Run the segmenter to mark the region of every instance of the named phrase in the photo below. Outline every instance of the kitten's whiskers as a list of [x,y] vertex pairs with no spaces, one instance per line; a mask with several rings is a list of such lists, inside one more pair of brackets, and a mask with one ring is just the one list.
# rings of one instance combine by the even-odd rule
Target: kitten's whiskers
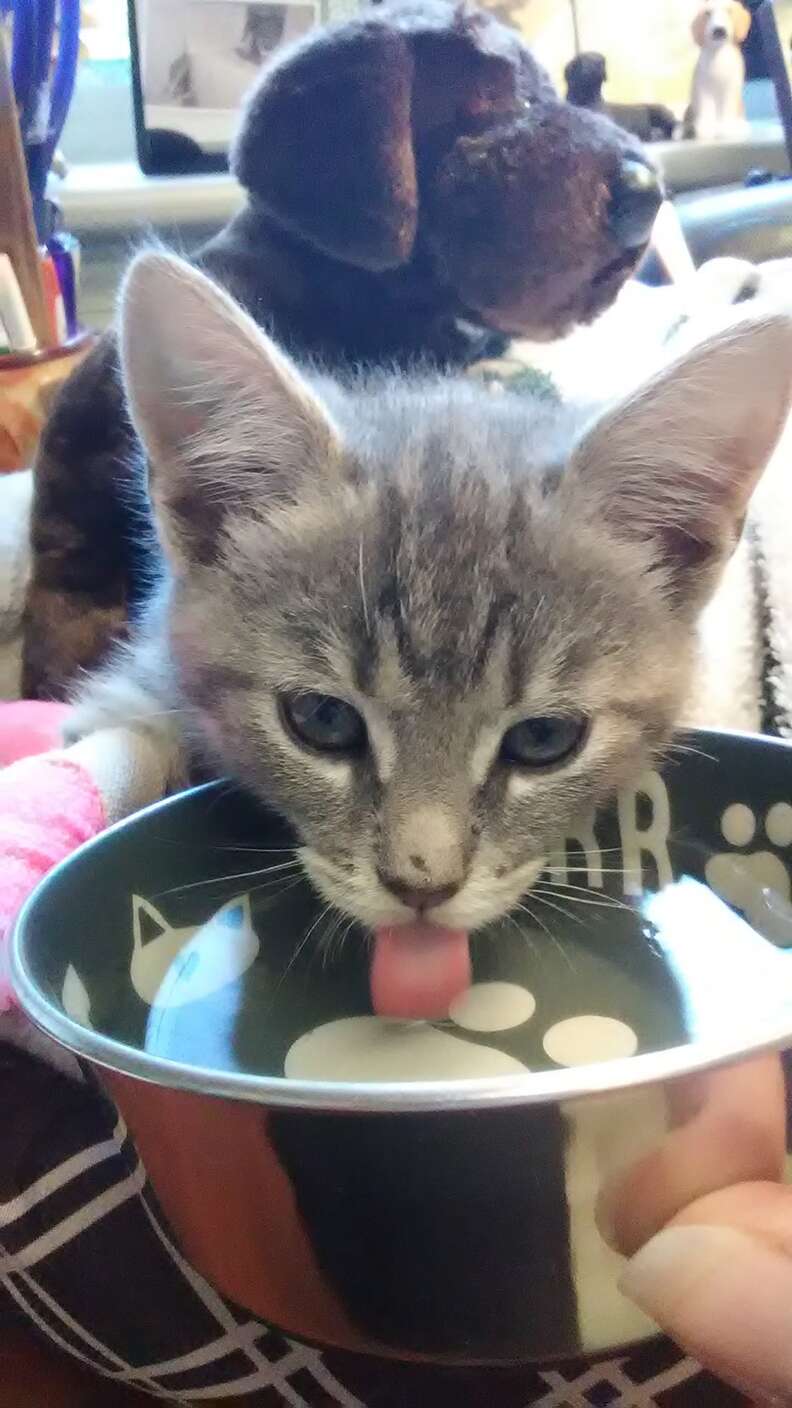
[[[572,972],[574,972],[574,966],[560,940],[528,906],[524,898],[517,908],[527,914],[534,922],[538,923],[558,952],[563,958]],[[545,903],[541,895],[536,894],[536,898]],[[550,905],[549,908],[557,908],[557,906]],[[535,891],[529,892],[534,895]]]
[[550,889],[536,885],[531,892],[550,893],[562,900],[569,891],[569,901],[597,907],[623,909],[631,911],[633,907],[617,897],[609,895],[605,892],[594,891],[591,887],[559,882]]
[[301,868],[301,862],[295,859],[275,866],[264,866],[251,870],[229,874],[223,874],[175,886],[156,893],[154,899],[170,894],[179,893],[215,884],[228,883],[260,876],[267,877],[280,872],[297,870]]

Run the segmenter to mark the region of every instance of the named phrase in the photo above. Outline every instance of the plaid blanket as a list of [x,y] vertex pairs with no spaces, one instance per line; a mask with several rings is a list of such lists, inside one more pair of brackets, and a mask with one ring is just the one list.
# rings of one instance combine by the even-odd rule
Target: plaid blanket
[[0,1128],[4,1129],[0,1181],[0,1317],[22,1317],[31,1328],[102,1375],[176,1404],[232,1403],[259,1408],[487,1408],[733,1408],[743,1401],[663,1339],[607,1362],[519,1369],[469,1370],[396,1363],[338,1351],[322,1351],[287,1338],[220,1296],[184,1259],[156,1204],[144,1168],[118,1114],[86,1070],[83,1083],[67,1078],[17,1047],[0,1045]]

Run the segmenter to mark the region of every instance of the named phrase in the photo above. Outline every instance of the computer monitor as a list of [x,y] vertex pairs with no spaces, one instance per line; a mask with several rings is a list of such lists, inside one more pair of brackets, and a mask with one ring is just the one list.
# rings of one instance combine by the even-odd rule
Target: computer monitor
[[141,169],[152,175],[221,171],[227,168],[229,148],[239,120],[241,104],[263,63],[279,48],[300,38],[319,22],[358,9],[347,0],[253,0],[128,0],[137,147]]

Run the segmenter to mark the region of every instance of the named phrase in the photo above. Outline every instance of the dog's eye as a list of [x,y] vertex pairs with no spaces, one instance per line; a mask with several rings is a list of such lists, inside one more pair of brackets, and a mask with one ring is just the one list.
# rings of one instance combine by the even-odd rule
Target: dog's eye
[[538,716],[520,721],[505,733],[501,742],[500,759],[507,765],[526,768],[546,768],[560,764],[572,756],[583,743],[588,729],[588,720],[581,716]]
[[317,751],[336,754],[358,754],[365,748],[367,737],[365,723],[356,709],[345,701],[329,695],[308,691],[309,692],[281,695],[279,699],[280,713],[287,729],[298,742]]

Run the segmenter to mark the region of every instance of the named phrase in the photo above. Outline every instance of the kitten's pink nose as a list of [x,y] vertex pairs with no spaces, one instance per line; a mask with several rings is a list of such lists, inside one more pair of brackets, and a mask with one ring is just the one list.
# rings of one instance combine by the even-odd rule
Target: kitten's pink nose
[[453,897],[460,889],[461,881],[459,881],[436,887],[417,887],[412,883],[379,871],[378,876],[381,883],[403,903],[419,912],[423,912],[440,905]]

